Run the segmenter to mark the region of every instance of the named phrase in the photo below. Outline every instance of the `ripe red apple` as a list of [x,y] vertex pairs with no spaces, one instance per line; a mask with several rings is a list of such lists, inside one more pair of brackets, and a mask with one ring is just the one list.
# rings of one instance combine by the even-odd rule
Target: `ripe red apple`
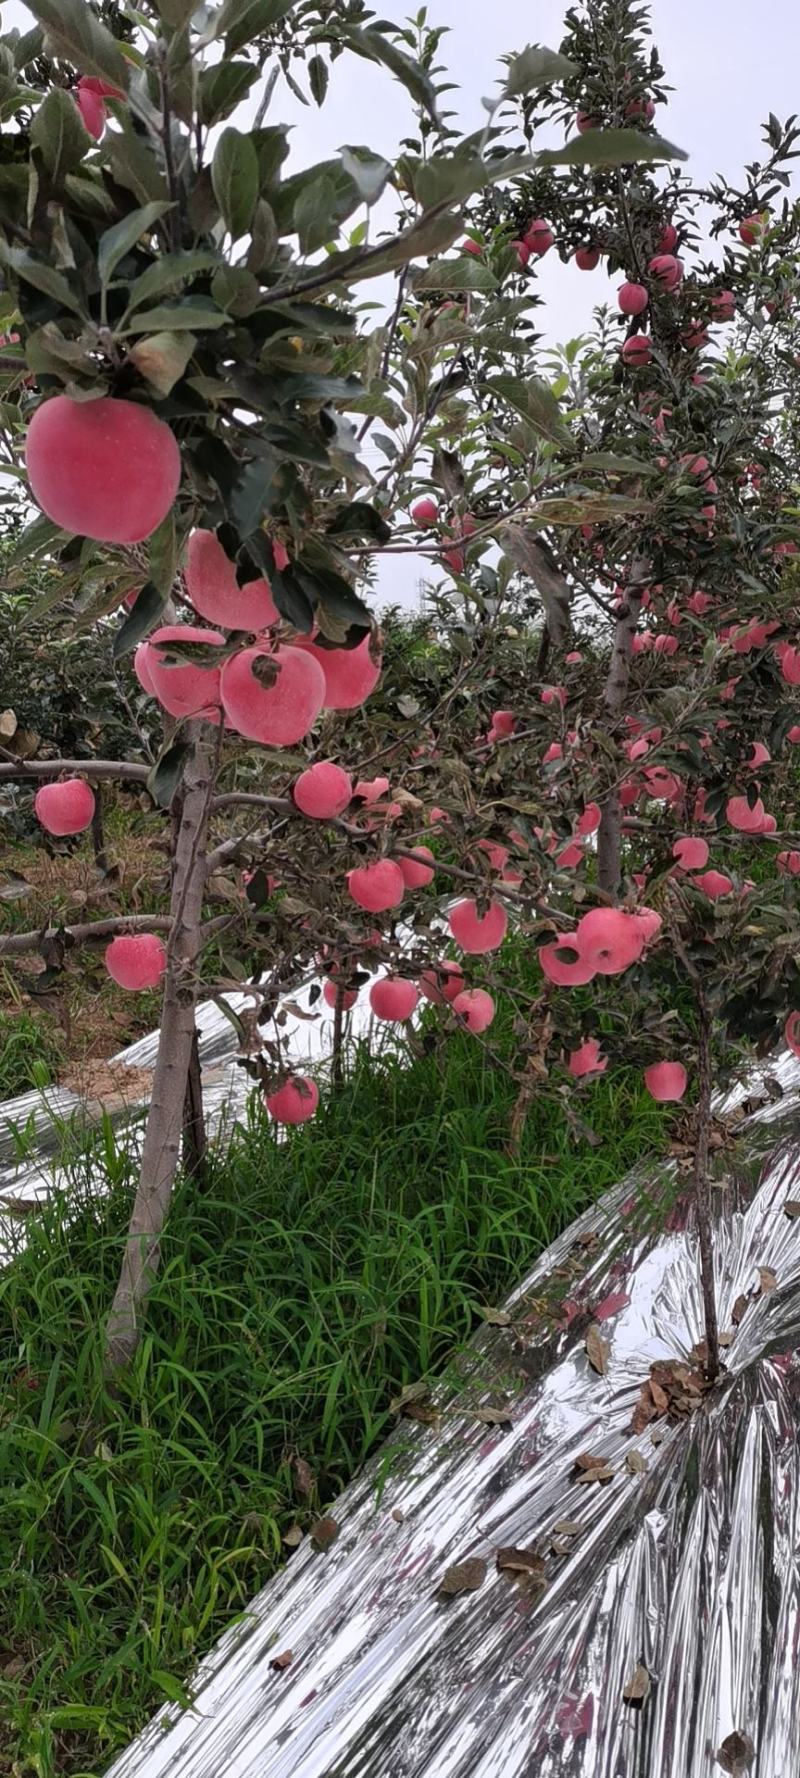
[[191,643],[211,647],[223,646],[225,640],[218,631],[187,625],[173,625],[157,628],[144,646],[146,651],[141,657],[141,665],[134,663],[140,682],[147,688],[148,677],[154,695],[165,710],[176,717],[189,717],[220,709],[220,674],[218,669],[189,661],[169,665],[170,643]]
[[553,245],[554,239],[553,231],[549,222],[540,218],[532,221],[525,232],[523,239],[531,254],[536,257],[541,257],[548,252]]
[[673,291],[680,285],[683,274],[683,268],[680,260],[672,254],[666,253],[659,253],[649,261],[648,270],[654,281],[665,291]]
[[86,130],[97,140],[102,137],[107,119],[107,109],[104,101],[107,96],[124,100],[125,95],[121,90],[98,77],[90,76],[83,76],[78,80],[75,90],[76,103]]
[[645,1070],[644,1075],[645,1084],[652,1097],[659,1103],[679,1101],[684,1096],[688,1081],[686,1069],[679,1061],[663,1061],[652,1065]]
[[593,271],[600,262],[601,254],[599,248],[587,246],[577,249],[574,255],[574,262],[577,268],[583,271]]
[[418,1003],[419,991],[414,983],[406,979],[398,977],[388,977],[373,984],[369,997],[372,1010],[376,1017],[387,1022],[402,1022],[411,1017]]
[[210,530],[198,529],[191,534],[187,549],[185,575],[187,592],[196,611],[210,622],[227,629],[258,632],[280,621],[266,578],[255,578],[240,586],[237,581],[235,565],[226,554],[214,533]]
[[461,243],[461,252],[471,254],[471,255],[481,257],[483,252],[483,247],[469,236]]
[[509,244],[515,250],[520,267],[524,268],[528,265],[531,255],[531,249],[528,243],[524,240],[514,240]]
[[406,888],[414,889],[428,886],[434,880],[435,870],[435,856],[429,847],[423,845],[412,848],[414,855],[413,859],[407,856],[397,860]]
[[356,867],[347,874],[348,893],[359,906],[370,912],[377,913],[400,905],[405,891],[405,884],[401,870],[395,861],[384,858],[362,867]]
[[356,708],[363,704],[378,684],[381,672],[381,655],[373,645],[373,638],[368,634],[355,649],[335,648],[323,648],[311,639],[301,638],[295,646],[310,655],[318,664],[323,674],[324,686],[322,704],[324,708],[341,710]]
[[304,1076],[297,1076],[289,1079],[278,1089],[264,1096],[268,1113],[275,1122],[286,1125],[300,1125],[313,1117],[319,1105],[319,1090],[314,1080]]
[[639,97],[631,100],[625,108],[624,116],[628,119],[641,119],[648,125],[652,123],[655,115],[655,105],[652,99],[644,97]]
[[130,544],[143,541],[156,530],[172,507],[180,483],[181,461],[176,439],[168,426],[149,408],[139,403],[108,397],[78,402],[63,394],[43,400],[29,424],[26,445],[26,460],[31,492],[48,518],[67,531],[102,542]]
[[438,503],[431,497],[422,497],[411,508],[411,517],[418,526],[428,526],[437,524],[439,514]]
[[627,316],[639,316],[647,308],[649,300],[648,293],[645,287],[637,283],[626,281],[619,287],[617,300],[620,311]]
[[577,132],[583,134],[600,127],[597,119],[591,114],[584,110],[579,110],[575,120]]
[[419,985],[421,993],[434,1004],[440,1005],[453,1002],[465,988],[465,980],[460,966],[454,962],[446,959],[440,961],[424,972],[420,978]]
[[499,948],[506,934],[508,922],[505,907],[499,902],[491,902],[484,914],[479,913],[478,907],[474,899],[466,899],[457,903],[452,909],[449,916],[449,927],[452,937],[462,950],[472,954],[482,954]]
[[744,245],[750,247],[756,245],[760,240],[764,230],[766,218],[766,213],[754,213],[743,219],[739,226],[739,236]]
[[72,778],[42,786],[37,792],[34,801],[35,814],[46,831],[59,837],[76,834],[85,830],[90,826],[95,808],[95,796],[89,785],[83,779]]
[[632,368],[647,366],[651,361],[652,356],[651,341],[649,335],[642,333],[638,333],[627,338],[622,347],[622,357],[624,362]]
[[670,223],[664,226],[659,239],[658,248],[659,254],[674,254],[676,248],[678,244],[678,232],[674,225]]
[[475,1034],[480,1034],[490,1026],[495,1016],[495,1004],[491,995],[483,989],[466,989],[456,996],[452,1003],[454,1013],[463,1019],[469,1030]]
[[289,746],[302,739],[310,729],[324,703],[325,685],[322,669],[311,655],[298,647],[279,645],[273,648],[261,643],[233,655],[225,664],[219,677],[222,704],[231,725],[242,736],[268,746]]
[[163,976],[166,966],[166,952],[162,941],[157,935],[148,933],[136,933],[116,936],[105,951],[105,963],[108,973],[119,986],[132,991],[140,991],[157,986]]
[[721,323],[731,322],[735,317],[736,311],[736,301],[734,293],[729,290],[723,290],[712,296],[711,307],[714,321]]
[[341,767],[330,761],[321,761],[314,764],[300,775],[294,784],[293,793],[295,804],[307,816],[319,819],[330,819],[341,815],[352,799],[353,789],[351,778]]

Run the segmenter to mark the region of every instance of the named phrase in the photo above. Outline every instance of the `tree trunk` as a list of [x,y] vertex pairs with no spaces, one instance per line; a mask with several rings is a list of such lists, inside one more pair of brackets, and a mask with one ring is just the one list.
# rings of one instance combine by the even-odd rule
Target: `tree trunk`
[[202,1092],[202,1074],[199,1051],[198,1033],[195,1026],[193,1031],[184,1105],[182,1153],[183,1167],[188,1176],[202,1186],[206,1180],[207,1145]]
[[711,1060],[711,1026],[705,1001],[700,994],[698,998],[698,1065],[699,1087],[695,1152],[694,1187],[699,1244],[707,1355],[705,1369],[710,1384],[716,1380],[720,1368],[718,1327],[713,1260],[713,1239],[708,1166],[712,1091]]
[[103,797],[102,784],[98,782],[95,791],[95,802],[91,824],[91,834],[95,863],[98,870],[104,873],[107,868],[103,814]]
[[[630,581],[623,603],[618,610],[610,667],[604,695],[604,708],[613,729],[624,712],[630,678],[633,639],[638,625],[643,592],[647,579],[649,565],[639,558],[632,563]],[[618,894],[622,878],[621,855],[622,815],[619,787],[614,787],[601,800],[601,819],[598,834],[598,883],[603,892],[614,899]]]
[[212,784],[211,756],[207,729],[198,725],[194,730],[193,747],[185,772],[175,854],[170,910],[172,921],[162,1006],[161,1029],[139,1181],[118,1285],[109,1319],[106,1342],[106,1367],[112,1371],[130,1362],[138,1343],[140,1313],[158,1268],[160,1236],[166,1219],[179,1158],[187,1087],[195,1031],[196,963],[201,941],[201,918],[206,869],[206,843]]
[[331,1077],[333,1090],[336,1094],[341,1090],[343,1075],[343,1033],[344,1011],[344,992],[341,987],[337,987],[334,1006],[333,1036],[332,1043],[332,1073]]

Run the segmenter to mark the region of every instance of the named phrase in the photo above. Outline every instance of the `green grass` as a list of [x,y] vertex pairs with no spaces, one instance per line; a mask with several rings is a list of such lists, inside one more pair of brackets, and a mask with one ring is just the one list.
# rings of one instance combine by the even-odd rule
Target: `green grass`
[[[138,1359],[115,1397],[103,1387],[100,1331],[116,1278],[133,1168],[106,1128],[92,1153],[73,1159],[72,1193],[28,1225],[28,1247],[0,1279],[0,1774],[6,1778],[99,1772],[165,1699],[180,1695],[195,1662],[283,1561],[287,1528],[310,1522],[389,1430],[389,1400],[404,1383],[446,1366],[478,1323],[478,1306],[498,1301],[554,1235],[636,1160],[663,1147],[666,1121],[633,1074],[597,1082],[581,1100],[601,1144],[573,1147],[554,1096],[534,1101],[517,1158],[506,1147],[515,1084],[472,1038],[459,1035],[405,1068],[361,1056],[338,1101],[281,1147],[259,1114],[239,1133],[204,1193],[179,1185]],[[306,1462],[314,1482],[308,1494],[296,1458]]]
[[57,1032],[46,1016],[36,1015],[22,1010],[16,1014],[0,1014],[0,1101],[14,1097],[34,1088],[49,1085],[61,1062],[61,1049]]

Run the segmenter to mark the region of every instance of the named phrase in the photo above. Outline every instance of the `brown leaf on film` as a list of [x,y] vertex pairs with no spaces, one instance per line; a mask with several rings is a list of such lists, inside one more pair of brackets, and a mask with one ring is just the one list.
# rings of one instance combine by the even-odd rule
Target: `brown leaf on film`
[[653,1403],[658,1414],[666,1414],[669,1407],[669,1398],[666,1392],[659,1383],[651,1379],[649,1387]]
[[724,1771],[732,1778],[745,1778],[745,1774],[750,1770],[755,1754],[755,1748],[751,1737],[741,1730],[735,1730],[723,1741],[716,1755],[717,1761]]
[[504,1573],[544,1585],[546,1578],[546,1566],[544,1558],[535,1551],[508,1546],[503,1546],[496,1551],[496,1565],[498,1572]]
[[636,1707],[642,1707],[650,1692],[650,1676],[646,1667],[640,1663],[635,1668],[623,1691],[623,1698],[626,1704]]
[[778,1279],[776,1273],[771,1268],[759,1265],[758,1270],[762,1295],[766,1295],[776,1289],[778,1284]]
[[737,1298],[732,1308],[731,1317],[734,1326],[738,1326],[741,1322],[749,1306],[749,1297],[744,1294],[740,1294]]
[[436,1597],[450,1598],[477,1591],[483,1585],[487,1571],[487,1562],[478,1558],[469,1558],[447,1568],[436,1590]]
[[607,1374],[610,1345],[601,1335],[596,1325],[592,1324],[588,1329],[585,1340],[585,1349],[589,1363],[595,1372],[604,1378]]
[[783,1209],[784,1213],[789,1220],[797,1220],[800,1216],[800,1200],[788,1199],[784,1201]]
[[281,1672],[290,1666],[293,1659],[293,1652],[290,1650],[286,1650],[281,1653],[270,1660],[269,1665],[270,1669],[277,1672]]
[[495,1326],[506,1327],[512,1324],[512,1317],[510,1313],[504,1310],[488,1306],[478,1306],[477,1312],[487,1324]]
[[331,1547],[338,1537],[340,1528],[337,1522],[331,1516],[326,1516],[315,1522],[310,1529],[310,1535],[317,1549],[325,1551]]
[[626,1456],[626,1467],[630,1473],[638,1475],[646,1473],[649,1467],[646,1458],[637,1450],[630,1450]]
[[580,1535],[584,1529],[583,1525],[576,1521],[564,1519],[557,1522],[552,1528],[552,1534],[563,1537],[574,1537]]
[[304,1534],[302,1528],[297,1524],[293,1524],[283,1533],[282,1542],[287,1548],[292,1549],[299,1547],[303,1539]]
[[491,1406],[480,1407],[472,1411],[472,1417],[476,1420],[489,1426],[508,1425],[512,1424],[512,1417],[509,1407]]
[[582,1453],[575,1460],[575,1468],[578,1473],[576,1478],[580,1483],[589,1484],[596,1482],[602,1486],[611,1480],[615,1472],[605,1459],[588,1453]]
[[395,1413],[404,1413],[409,1403],[417,1401],[427,1401],[430,1396],[430,1385],[423,1379],[405,1385],[397,1396],[390,1401],[390,1412]]
[[631,1424],[631,1429],[635,1435],[641,1434],[657,1415],[658,1411],[652,1396],[650,1382],[646,1381],[641,1387],[638,1401],[633,1413]]

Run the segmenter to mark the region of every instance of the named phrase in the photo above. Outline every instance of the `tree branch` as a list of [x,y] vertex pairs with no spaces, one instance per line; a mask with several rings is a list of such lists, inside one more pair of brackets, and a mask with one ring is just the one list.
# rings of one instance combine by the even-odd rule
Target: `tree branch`
[[69,759],[60,758],[52,760],[32,760],[0,763],[0,781],[26,777],[47,779],[57,777],[63,772],[99,780],[116,778],[145,783],[151,768],[145,764],[113,760]]
[[116,933],[140,931],[169,931],[172,923],[168,916],[146,914],[110,917],[106,919],[70,926],[48,926],[32,931],[0,937],[0,957],[35,952],[48,940],[57,940],[59,936],[68,938],[72,945],[79,945]]

